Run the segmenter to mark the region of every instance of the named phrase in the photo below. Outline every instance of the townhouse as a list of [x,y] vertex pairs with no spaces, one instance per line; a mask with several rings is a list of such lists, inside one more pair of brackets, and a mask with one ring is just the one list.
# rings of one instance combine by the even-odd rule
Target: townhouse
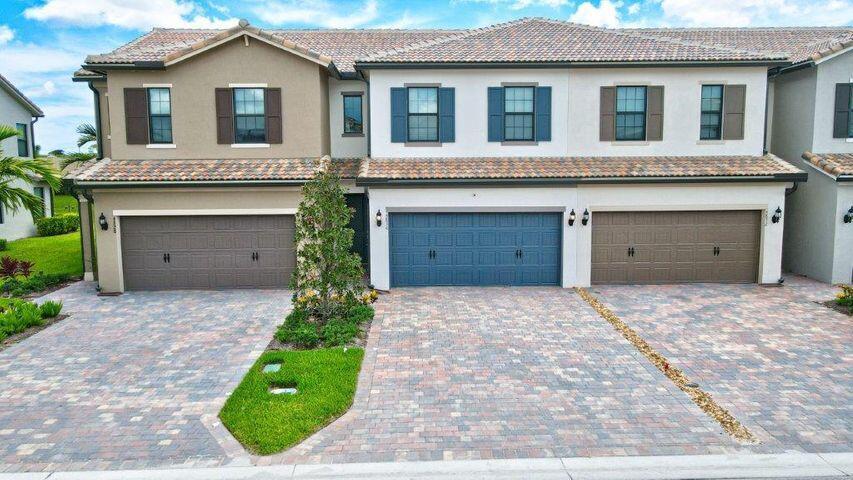
[[804,171],[767,152],[768,74],[791,65],[789,52],[668,37],[667,32],[602,29],[546,19],[528,18],[475,30],[261,30],[243,21],[232,30],[155,30],[114,51],[89,57],[74,79],[89,83],[96,102],[102,161],[82,170],[75,179],[88,228],[84,230],[85,270],[109,293],[137,289],[273,287],[286,285],[295,261],[291,236],[301,185],[319,168],[333,168],[344,180],[354,212],[357,247],[368,264],[371,283],[379,289],[419,285],[537,285],[584,286],[594,283],[778,282],[781,278],[786,196],[807,178]]

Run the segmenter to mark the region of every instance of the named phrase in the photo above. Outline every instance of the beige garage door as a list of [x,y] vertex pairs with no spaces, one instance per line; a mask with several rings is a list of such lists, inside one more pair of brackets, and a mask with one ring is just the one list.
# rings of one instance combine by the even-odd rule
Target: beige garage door
[[121,224],[122,265],[126,290],[268,288],[286,287],[295,266],[295,256],[293,243],[294,216],[187,216],[165,217],[122,217]]
[[728,283],[751,283],[756,281],[760,238],[760,211],[690,211],[686,212],[597,212],[592,217],[592,284],[655,284],[705,282]]

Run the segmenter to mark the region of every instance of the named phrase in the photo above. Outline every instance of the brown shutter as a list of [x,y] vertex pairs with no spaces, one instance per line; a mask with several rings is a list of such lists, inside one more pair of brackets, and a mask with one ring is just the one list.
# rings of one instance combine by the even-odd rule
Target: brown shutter
[[662,141],[663,133],[664,101],[664,86],[648,86],[647,113],[646,119],[647,123],[647,140],[652,141]]
[[615,136],[616,99],[616,87],[601,87],[600,92],[600,141],[615,141]]
[[724,87],[723,104],[723,126],[722,139],[727,140],[741,140],[744,138],[745,106],[745,85],[727,85]]
[[144,88],[124,88],[124,99],[126,139],[126,143],[130,145],[148,144],[148,110],[147,93]]
[[233,96],[231,88],[217,88],[215,91],[215,98],[217,129],[217,144],[230,144],[234,142]]
[[265,91],[265,122],[267,143],[272,144],[281,144],[283,136],[282,133],[282,111],[281,88],[267,88]]
[[853,84],[849,83],[838,83],[836,86],[834,111],[833,138],[848,138],[848,131],[850,111],[850,99],[853,94]]

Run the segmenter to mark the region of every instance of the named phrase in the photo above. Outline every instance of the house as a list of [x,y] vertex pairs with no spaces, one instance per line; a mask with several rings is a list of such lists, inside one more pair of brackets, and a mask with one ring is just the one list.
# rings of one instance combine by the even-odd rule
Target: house
[[[0,74],[0,125],[5,125],[17,128],[19,135],[2,141],[2,150],[4,155],[28,158],[33,157],[35,143],[33,126],[38,119],[45,115],[40,108],[29,99],[8,80]],[[29,212],[22,208],[15,211],[0,206],[0,239],[12,240],[36,235],[36,230],[33,218]],[[47,184],[34,177],[31,182],[16,180],[11,183],[12,187],[25,189],[41,197],[44,201],[46,217],[52,215],[53,198],[51,190]]]
[[853,193],[853,100],[850,92],[853,87],[853,27],[829,27],[822,28],[687,29],[645,29],[638,32],[667,38],[735,48],[757,49],[783,53],[791,63],[771,70],[769,80],[767,149],[809,173],[809,181],[799,185],[786,199],[787,222],[784,235],[783,267],[788,270],[831,283],[853,283]]
[[85,221],[95,224],[93,238],[83,238],[87,272],[96,263],[100,289],[110,292],[142,289],[284,287],[295,263],[292,235],[301,186],[317,168],[333,168],[345,180],[373,285],[381,289],[417,285],[536,285],[585,286],[596,283],[778,282],[781,277],[786,195],[807,179],[806,172],[764,151],[769,72],[791,64],[785,53],[677,39],[637,31],[597,28],[541,18],[527,18],[474,30],[261,30],[244,21],[229,30],[157,29],[109,53],[89,56],[74,80],[88,82],[95,98],[100,155],[105,158],[75,176]]

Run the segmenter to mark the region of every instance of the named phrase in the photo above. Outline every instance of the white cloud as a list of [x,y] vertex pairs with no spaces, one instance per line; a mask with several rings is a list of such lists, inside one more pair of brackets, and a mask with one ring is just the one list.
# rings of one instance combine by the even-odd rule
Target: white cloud
[[661,0],[661,7],[665,18],[675,24],[693,26],[751,26],[774,25],[845,25],[853,22],[853,1],[849,0]]
[[0,45],[10,42],[14,37],[14,32],[11,28],[6,25],[0,25]]
[[422,15],[423,14],[413,15],[407,10],[398,19],[390,21],[389,22],[376,25],[372,25],[372,27],[377,28],[400,29],[413,28],[422,26],[435,20],[434,17]]
[[557,8],[569,4],[569,0],[452,0],[452,3],[458,2],[465,3],[486,3],[496,5],[508,5],[511,10],[519,10],[531,7],[542,7]]
[[230,12],[230,8],[226,5],[219,4],[211,1],[208,1],[207,3],[209,7],[224,15],[228,15]]
[[376,0],[366,0],[365,3],[354,8],[350,12],[342,11],[341,5],[323,0],[291,0],[287,1],[269,0],[253,8],[253,12],[262,20],[271,24],[280,25],[291,23],[313,25],[329,28],[352,28],[362,26],[373,21],[379,17],[378,6]]
[[24,93],[31,98],[38,99],[42,97],[49,97],[53,95],[57,91],[55,82],[52,80],[45,81],[39,86],[35,88],[25,90]]
[[621,6],[621,2],[614,3],[609,0],[600,0],[598,8],[589,1],[582,3],[572,15],[569,19],[572,22],[604,27],[618,27],[620,24],[619,14],[617,9]]
[[629,15],[635,15],[639,12],[641,8],[641,4],[639,3],[633,3],[631,4],[630,4],[627,10]]
[[89,26],[110,25],[129,29],[146,30],[154,26],[180,28],[227,28],[235,25],[237,20],[232,18],[219,18],[206,15],[203,9],[192,1],[170,0],[152,0],[138,1],[116,0],[88,0],[84,2],[77,0],[46,0],[41,5],[28,8],[23,12],[26,18],[44,21],[55,21],[80,26]]

